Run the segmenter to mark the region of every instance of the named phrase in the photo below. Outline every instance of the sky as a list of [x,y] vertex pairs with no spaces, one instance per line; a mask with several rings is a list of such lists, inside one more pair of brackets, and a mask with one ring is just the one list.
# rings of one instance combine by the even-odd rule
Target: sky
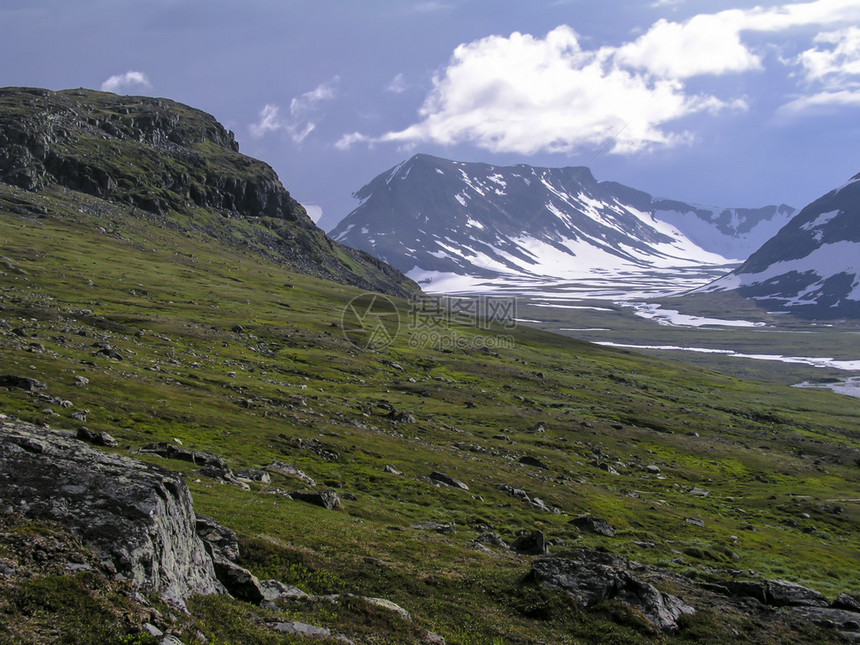
[[170,98],[209,112],[235,133],[242,152],[271,164],[285,186],[327,231],[359,204],[351,195],[374,177],[417,153],[497,165],[589,166],[597,179],[617,181],[658,196],[711,206],[756,207],[783,202],[800,208],[860,172],[860,0],[748,1],[742,0],[435,0],[0,0],[0,86],[33,86],[57,90],[81,87]]

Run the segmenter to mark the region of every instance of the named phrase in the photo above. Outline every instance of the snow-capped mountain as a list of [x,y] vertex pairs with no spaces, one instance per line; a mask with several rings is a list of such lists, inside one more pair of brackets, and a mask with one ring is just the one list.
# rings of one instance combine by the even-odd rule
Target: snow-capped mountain
[[823,196],[801,210],[791,221],[733,272],[699,290],[705,292],[735,290],[743,296],[750,297],[773,309],[816,318],[860,317],[860,173],[847,183]]
[[614,182],[598,182],[586,167],[542,168],[520,165],[507,167],[452,161],[426,155],[417,155],[375,178],[355,194],[362,203],[330,232],[337,241],[367,251],[397,267],[430,290],[455,290],[503,283],[536,285],[603,277],[633,276],[664,269],[720,267],[707,275],[699,273],[697,286],[736,265],[787,222],[794,210],[787,206],[731,210],[707,208],[661,199]]

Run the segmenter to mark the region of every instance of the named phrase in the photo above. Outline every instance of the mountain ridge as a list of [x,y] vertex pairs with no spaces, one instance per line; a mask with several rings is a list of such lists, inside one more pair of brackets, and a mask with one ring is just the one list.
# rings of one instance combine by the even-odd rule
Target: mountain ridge
[[[395,295],[416,294],[418,286],[371,255],[336,244],[314,225],[303,208],[283,186],[272,168],[263,162],[241,154],[234,135],[209,114],[168,99],[119,95],[82,89],[56,92],[37,88],[0,88],[0,182],[29,191],[44,191],[55,185],[90,195],[128,209],[129,216],[153,218],[168,226],[179,226],[226,239],[312,275]],[[238,232],[243,225],[254,230]]]
[[433,280],[445,275],[472,278],[573,279],[612,270],[627,274],[675,266],[689,267],[733,265],[742,259],[727,253],[729,247],[744,251],[779,228],[795,210],[785,205],[753,209],[709,209],[660,198],[616,182],[598,181],[587,167],[541,168],[523,164],[508,166],[462,162],[419,154],[377,176],[354,194],[361,203],[330,232],[335,239],[383,258],[415,279]]
[[704,293],[734,291],[763,305],[805,317],[829,319],[860,316],[860,229],[860,173],[846,183],[822,196],[805,207],[780,231],[731,273],[700,289]]

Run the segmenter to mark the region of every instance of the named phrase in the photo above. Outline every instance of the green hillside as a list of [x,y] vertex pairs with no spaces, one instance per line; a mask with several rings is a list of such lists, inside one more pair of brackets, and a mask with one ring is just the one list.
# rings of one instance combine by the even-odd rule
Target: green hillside
[[[329,510],[278,495],[276,489],[295,490],[302,483],[281,474],[245,489],[204,476],[192,463],[135,454],[184,473],[198,510],[239,533],[244,567],[316,595],[343,594],[389,599],[411,612],[410,620],[356,598],[332,602],[291,600],[275,611],[219,595],[196,598],[183,616],[151,600],[185,643],[272,643],[335,642],[280,634],[264,627],[274,617],[324,625],[358,643],[421,643],[430,629],[451,644],[717,642],[733,639],[761,643],[834,642],[837,632],[770,607],[739,603],[718,592],[727,579],[784,579],[813,588],[831,600],[843,592],[860,596],[860,408],[856,399],[746,380],[520,327],[454,316],[396,297],[374,302],[394,340],[365,347],[372,317],[359,329],[349,304],[367,290],[305,274],[256,247],[262,223],[244,217],[230,219],[201,207],[177,211],[168,200],[163,211],[146,217],[123,197],[90,194],[48,181],[29,190],[0,182],[0,373],[38,379],[48,386],[42,392],[0,386],[0,414],[60,429],[109,432],[123,454],[154,442],[174,443],[222,456],[235,471],[284,461],[341,497],[343,510]],[[57,574],[34,567],[37,575],[13,587],[0,576],[0,641],[12,643],[150,642],[136,631],[152,615],[116,582],[91,572]],[[615,598],[584,609],[564,592],[543,587],[530,574],[535,557],[477,537],[495,532],[505,545],[535,529],[545,534],[551,554],[582,546],[602,550],[647,565],[660,591],[677,594],[697,609],[672,632],[657,630],[643,615]],[[21,536],[64,541],[63,527],[27,522],[11,506],[0,518],[0,562],[18,551]],[[589,532],[570,522],[583,513],[603,518],[615,528],[614,538]],[[469,487],[439,485],[430,475],[444,473]]]

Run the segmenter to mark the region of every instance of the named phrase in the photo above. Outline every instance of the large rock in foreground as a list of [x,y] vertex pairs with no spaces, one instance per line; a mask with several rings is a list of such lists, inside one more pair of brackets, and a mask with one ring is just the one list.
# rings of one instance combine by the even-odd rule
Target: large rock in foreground
[[217,580],[212,562],[195,530],[195,519],[190,492],[179,475],[160,467],[92,448],[68,433],[47,430],[26,423],[1,421],[0,426],[0,510],[11,508],[29,518],[57,521],[67,526],[110,567],[145,591],[159,592],[166,600],[182,605],[185,598],[193,594],[223,593],[223,587]]

